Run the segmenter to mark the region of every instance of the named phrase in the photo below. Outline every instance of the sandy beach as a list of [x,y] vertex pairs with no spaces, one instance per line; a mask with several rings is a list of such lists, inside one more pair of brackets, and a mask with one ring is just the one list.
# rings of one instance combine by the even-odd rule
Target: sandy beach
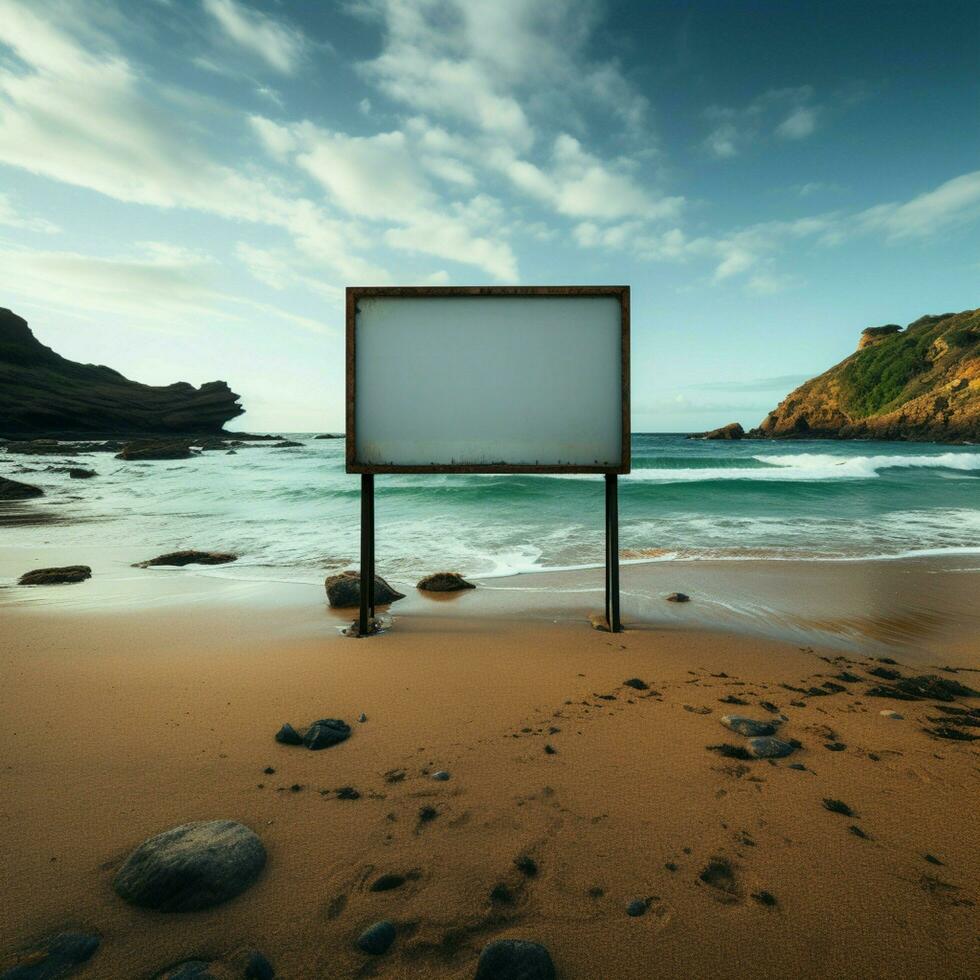
[[[2,805],[0,823],[3,955],[70,925],[98,931],[102,945],[79,977],[148,978],[186,959],[217,960],[242,947],[261,949],[281,977],[473,977],[479,951],[490,939],[515,936],[546,944],[561,978],[678,977],[974,977],[978,975],[979,773],[977,743],[936,738],[922,730],[943,720],[942,702],[867,697],[881,663],[864,653],[638,616],[620,636],[595,632],[585,618],[601,604],[593,579],[555,604],[527,592],[482,589],[437,603],[414,595],[393,607],[394,628],[371,640],[349,640],[338,631],[350,618],[304,588],[134,570],[109,582],[24,591],[12,589],[0,600]],[[262,838],[269,862],[255,886],[209,911],[171,915],[129,907],[112,890],[113,875],[143,839],[189,820],[241,820]],[[803,745],[789,759],[728,759],[707,746],[746,741],[719,724],[726,712],[771,719],[763,700],[787,719],[778,734]],[[938,653],[912,644],[892,658],[901,675],[936,674],[976,688],[980,661],[969,635]],[[279,744],[272,737],[284,721],[299,725],[324,716],[346,719],[355,729],[348,741],[319,753]],[[362,929],[383,918],[397,924],[397,939],[385,957],[370,958],[353,946]],[[401,887],[377,893],[370,886],[382,873],[404,876]],[[824,799],[844,801],[853,816],[829,811]],[[646,914],[630,917],[626,907],[639,899]]]

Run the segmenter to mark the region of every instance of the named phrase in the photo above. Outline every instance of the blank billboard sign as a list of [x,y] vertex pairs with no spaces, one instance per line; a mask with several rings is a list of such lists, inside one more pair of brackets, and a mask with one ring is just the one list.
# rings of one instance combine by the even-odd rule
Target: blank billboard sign
[[347,287],[347,472],[567,472],[620,473],[629,472],[629,287]]

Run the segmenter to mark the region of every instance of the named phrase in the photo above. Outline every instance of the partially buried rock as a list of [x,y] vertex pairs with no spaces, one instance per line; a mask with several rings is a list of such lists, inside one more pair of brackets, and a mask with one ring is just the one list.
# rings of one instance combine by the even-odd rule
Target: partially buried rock
[[198,959],[183,961],[157,974],[154,980],[229,980],[233,977],[245,980],[274,980],[275,972],[271,962],[260,952],[249,949],[240,949],[218,961],[209,961]]
[[209,908],[233,898],[254,883],[266,863],[266,850],[257,835],[243,824],[228,819],[183,824],[147,840],[130,855],[114,879],[113,885],[118,895],[131,904],[166,912],[187,912]]
[[374,955],[382,955],[390,948],[396,936],[396,927],[391,921],[383,920],[370,926],[357,938],[356,945],[362,951]]
[[82,468],[74,468],[69,468],[68,474],[71,479],[87,479],[97,476],[96,471]]
[[46,585],[78,583],[91,578],[91,567],[82,565],[45,568],[32,570],[22,575],[18,580],[18,585]]
[[490,942],[484,948],[480,956],[474,980],[555,980],[556,976],[555,968],[549,952],[544,946],[531,941],[512,939],[503,939]]
[[97,934],[80,932],[63,932],[40,941],[0,962],[0,980],[54,980],[69,976],[90,960],[100,946],[101,938]]
[[738,734],[749,737],[768,736],[775,734],[776,728],[772,722],[756,720],[740,715],[723,715],[720,720],[723,725]]
[[289,722],[283,724],[275,736],[275,741],[288,745],[299,745],[303,744],[303,737]]
[[40,487],[1,477],[0,478],[0,500],[15,500],[26,499],[43,496],[44,492]]
[[438,572],[422,578],[417,584],[417,588],[424,591],[445,592],[458,591],[477,588],[474,584],[467,581],[459,574],[455,572]]
[[897,712],[893,710],[883,710],[879,712],[880,716],[893,720],[903,720],[904,716]]
[[152,559],[137,563],[133,567],[144,568],[162,566],[170,566],[181,567],[191,564],[214,565],[229,563],[237,560],[237,555],[229,553],[215,552],[206,552],[194,550],[182,550],[164,554]]
[[794,746],[790,743],[774,737],[752,737],[748,741],[748,750],[754,758],[780,758],[790,755],[794,750]]
[[666,601],[677,603],[682,603],[689,602],[690,598],[688,595],[681,592],[676,592],[666,596]]
[[330,747],[344,741],[350,736],[351,728],[344,720],[328,718],[314,721],[307,730],[303,737],[303,742],[309,749],[314,751]]
[[[358,571],[349,570],[326,578],[325,586],[330,606],[338,608],[347,608],[360,606],[360,575]],[[380,605],[387,605],[405,596],[393,588],[380,576],[375,576],[374,582],[375,596],[375,604]]]

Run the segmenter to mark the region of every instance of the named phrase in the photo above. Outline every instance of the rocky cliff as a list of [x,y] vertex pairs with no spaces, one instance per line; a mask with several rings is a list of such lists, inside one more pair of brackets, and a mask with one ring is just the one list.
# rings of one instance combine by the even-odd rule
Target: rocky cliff
[[0,307],[0,436],[16,437],[52,435],[200,434],[220,432],[225,423],[245,411],[225,381],[212,381],[196,388],[184,381],[160,388],[133,382],[109,367],[82,364],[67,360],[36,340],[24,319]]
[[863,330],[857,351],[829,370],[796,389],[751,432],[749,436],[785,438],[859,438],[924,440],[946,442],[980,441],[980,309],[960,313],[921,317],[903,329],[895,324]]

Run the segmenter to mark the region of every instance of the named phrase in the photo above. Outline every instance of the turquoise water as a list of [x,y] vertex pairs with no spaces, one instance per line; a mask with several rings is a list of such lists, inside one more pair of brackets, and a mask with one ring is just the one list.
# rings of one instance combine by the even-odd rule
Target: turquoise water
[[[980,554],[980,451],[973,447],[863,442],[701,442],[678,435],[634,435],[632,473],[620,478],[621,545],[624,560],[889,558],[922,554]],[[358,552],[359,478],[343,472],[343,440],[317,440],[299,433],[301,448],[241,447],[235,456],[211,451],[186,461],[132,463],[99,454],[76,459],[99,472],[98,478],[77,482],[47,468],[66,465],[60,458],[0,455],[0,474],[44,485],[47,497],[15,506],[53,519],[44,525],[3,527],[5,545],[94,545],[126,541],[152,554],[178,547],[230,550],[242,555],[239,563],[214,573],[302,581],[320,581],[324,570],[355,565]],[[603,478],[571,476],[376,476],[378,571],[407,580],[445,566],[477,577],[600,564],[603,554]]]

